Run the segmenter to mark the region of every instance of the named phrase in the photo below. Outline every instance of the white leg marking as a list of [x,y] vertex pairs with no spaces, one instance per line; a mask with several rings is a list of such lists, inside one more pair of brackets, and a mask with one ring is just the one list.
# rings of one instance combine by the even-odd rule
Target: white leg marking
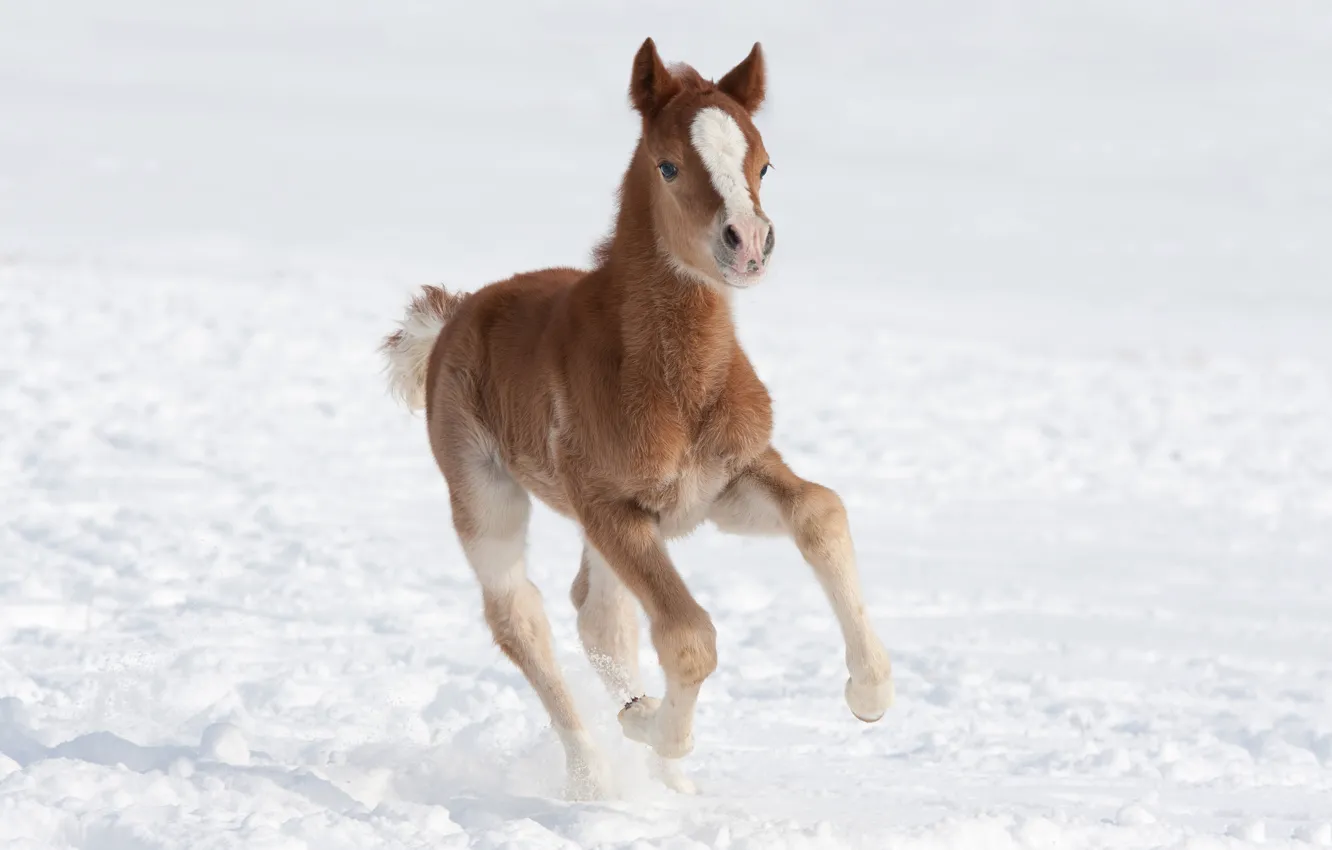
[[524,557],[525,542],[522,534],[505,538],[485,537],[464,543],[465,552],[483,588],[498,594],[511,594],[521,582],[526,580]]
[[820,541],[816,545],[784,517],[774,495],[756,481],[742,479],[715,504],[710,517],[720,529],[737,534],[764,535],[783,532],[792,536],[818,579],[832,607],[844,637],[849,678],[844,693],[847,704],[856,717],[866,722],[874,722],[881,718],[894,699],[890,657],[868,619],[861,592],[853,543],[843,520],[828,522],[819,532]]
[[481,584],[486,616],[498,645],[522,671],[550,715],[566,754],[567,795],[575,799],[601,799],[610,795],[612,786],[608,765],[585,730],[553,654],[550,629],[539,590],[526,576],[525,561],[526,528],[531,499],[504,472],[479,466],[471,492],[470,507],[481,534],[462,541],[464,551]]

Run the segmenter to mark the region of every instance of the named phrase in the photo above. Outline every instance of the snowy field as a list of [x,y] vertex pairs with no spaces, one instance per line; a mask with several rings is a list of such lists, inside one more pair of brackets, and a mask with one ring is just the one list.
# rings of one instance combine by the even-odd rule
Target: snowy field
[[[0,4],[0,845],[24,848],[563,848],[1301,848],[1332,845],[1332,14],[1326,2],[1105,2],[809,4],[492,4],[14,0]],[[547,600],[561,661],[618,774],[619,799],[578,805],[561,800],[562,756],[538,700],[490,641],[419,420],[386,397],[375,348],[416,283],[472,288],[520,269],[582,262],[610,220],[612,194],[637,132],[624,96],[632,54],[647,34],[667,55],[719,76],[761,38],[770,59],[770,104],[758,121],[774,163],[763,201],[782,236],[770,280],[737,300],[742,335],[776,402],[777,443],[797,470],[842,492],[852,516],[871,611],[894,656],[899,702],[878,725],[860,725],[845,711],[840,633],[793,545],[700,533],[674,548],[678,564],[718,626],[720,668],[701,693],[690,798],[655,785],[582,656],[567,595],[580,552],[576,531],[545,511],[535,517],[529,565]],[[661,684],[644,640],[649,683]]]

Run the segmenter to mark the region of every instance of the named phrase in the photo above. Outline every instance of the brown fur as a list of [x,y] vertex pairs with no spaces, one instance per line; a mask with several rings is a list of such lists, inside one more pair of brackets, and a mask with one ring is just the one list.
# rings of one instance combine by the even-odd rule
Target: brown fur
[[[756,209],[766,151],[750,117],[765,95],[764,61],[759,45],[716,85],[688,67],[667,71],[649,38],[634,60],[629,97],[643,118],[642,135],[622,183],[614,233],[598,250],[592,271],[558,268],[517,275],[460,299],[428,286],[421,307],[447,322],[434,345],[424,382],[430,447],[449,484],[455,527],[465,546],[521,538],[526,521],[526,492],[580,523],[588,542],[645,609],[668,684],[691,715],[697,687],[716,667],[715,633],[709,616],[694,600],[666,553],[665,539],[690,531],[709,516],[732,531],[791,533],[817,572],[838,574],[830,580],[862,616],[845,513],[834,492],[796,477],[769,445],[773,413],[769,396],[737,340],[728,292],[681,271],[681,264],[702,269],[715,262],[697,249],[722,204],[688,138],[691,118],[703,106],[719,106],[735,118],[749,144],[744,168]],[[550,654],[544,618],[502,609],[504,601],[522,595],[498,581],[486,594],[486,616],[504,650],[542,690],[533,665]],[[588,555],[570,594],[580,612],[589,596]],[[562,683],[542,698],[567,726]],[[679,164],[679,178],[667,185],[656,170],[663,159]],[[628,640],[618,634],[596,639],[623,655]],[[873,664],[872,677],[887,678],[886,656],[870,633],[884,664]],[[687,741],[654,743],[663,752],[678,753]],[[686,738],[689,719],[677,717],[669,727]],[[384,343],[389,350],[403,344],[400,331]]]

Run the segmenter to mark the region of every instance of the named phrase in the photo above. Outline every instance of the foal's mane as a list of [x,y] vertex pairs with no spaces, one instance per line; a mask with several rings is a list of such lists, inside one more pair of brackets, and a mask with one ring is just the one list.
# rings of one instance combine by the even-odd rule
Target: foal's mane
[[668,67],[671,75],[681,86],[681,93],[707,93],[715,88],[714,82],[703,78],[696,69],[686,63],[676,63]]

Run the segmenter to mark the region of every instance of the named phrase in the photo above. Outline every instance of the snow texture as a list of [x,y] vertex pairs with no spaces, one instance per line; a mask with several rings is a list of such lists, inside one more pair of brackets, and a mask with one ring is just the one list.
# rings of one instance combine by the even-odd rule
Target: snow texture
[[[1332,43],[1327,3],[1122,0],[916,3],[490,4],[49,0],[0,5],[0,844],[21,848],[665,848],[1300,848],[1332,845]],[[718,76],[764,41],[771,99],[757,120],[774,163],[762,200],[782,236],[774,273],[735,302],[742,336],[776,400],[776,442],[798,472],[840,490],[853,517],[870,611],[894,655],[898,703],[872,727],[846,713],[841,637],[817,586],[790,544],[699,533],[673,549],[684,575],[717,624],[721,667],[703,689],[689,772],[701,794],[681,797],[654,782],[580,651],[567,591],[580,555],[576,531],[544,510],[534,517],[530,570],[546,596],[560,659],[617,776],[619,799],[578,805],[561,800],[561,752],[535,696],[490,642],[421,425],[386,396],[376,348],[418,283],[469,289],[524,268],[582,263],[609,221],[614,186],[638,130],[625,96],[632,53],[649,33],[665,54]]]

